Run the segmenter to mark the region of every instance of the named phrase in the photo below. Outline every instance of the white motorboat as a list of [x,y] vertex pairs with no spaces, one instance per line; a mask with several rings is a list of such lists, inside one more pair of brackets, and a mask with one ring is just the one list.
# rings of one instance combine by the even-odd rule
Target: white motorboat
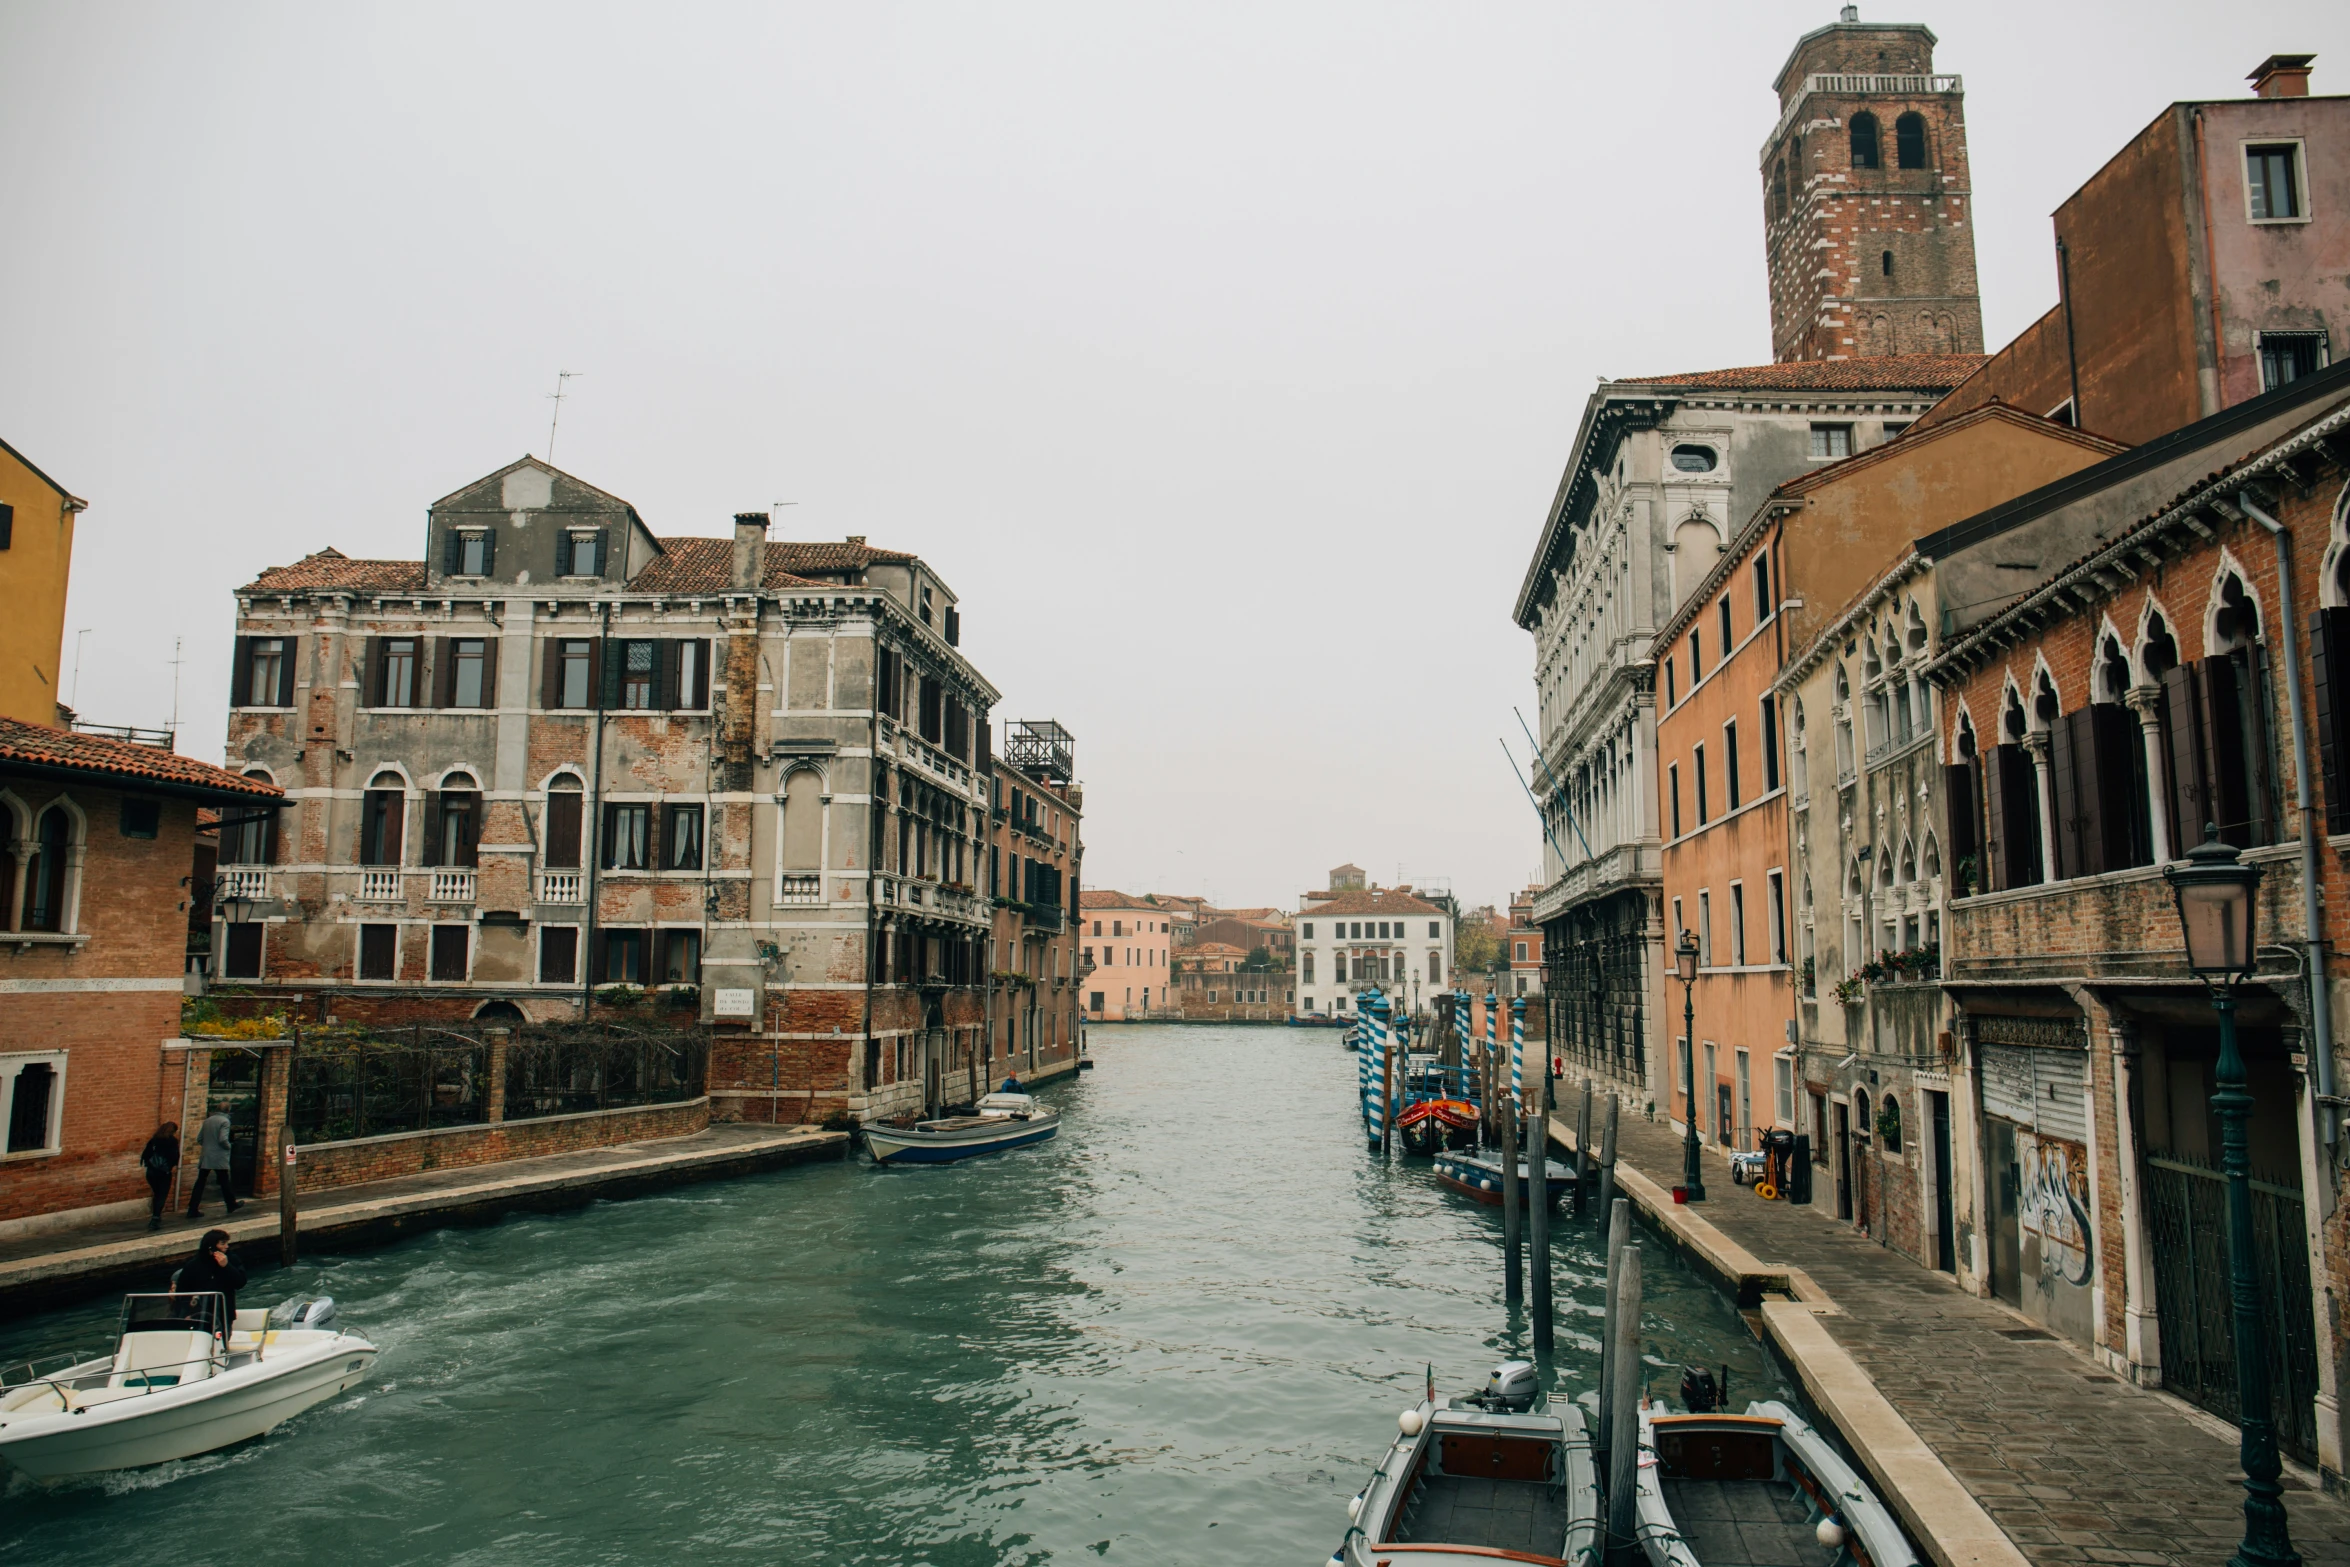
[[1349,1503],[1350,1526],[1329,1567],[1376,1567],[1393,1559],[1401,1567],[1480,1567],[1497,1559],[1557,1567],[1596,1562],[1600,1545],[1599,1491],[1582,1410],[1573,1403],[1542,1410],[1536,1367],[1528,1361],[1507,1361],[1494,1368],[1480,1393],[1439,1403],[1432,1397],[1400,1415],[1400,1436],[1380,1461],[1369,1484]]
[[378,1351],[369,1339],[335,1328],[332,1299],[296,1299],[269,1310],[241,1310],[231,1323],[220,1294],[141,1294],[126,1297],[113,1354],[97,1358],[60,1357],[45,1375],[36,1362],[0,1384],[0,1460],[41,1481],[155,1464],[200,1455],[259,1435],[363,1380]]
[[1650,1567],[1848,1567],[1917,1567],[1917,1557],[1892,1514],[1827,1440],[1783,1402],[1757,1401],[1742,1414],[1641,1412],[1636,1494],[1639,1543]]
[[876,1164],[947,1162],[1046,1140],[1057,1133],[1059,1113],[1023,1093],[994,1092],[978,1100],[974,1114],[917,1121],[911,1129],[874,1124],[863,1130]]

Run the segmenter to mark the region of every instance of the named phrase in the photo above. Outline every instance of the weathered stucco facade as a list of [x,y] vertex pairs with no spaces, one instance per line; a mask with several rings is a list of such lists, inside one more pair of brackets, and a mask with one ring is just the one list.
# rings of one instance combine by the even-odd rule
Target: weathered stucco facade
[[281,832],[225,855],[214,976],[349,1022],[585,1016],[618,999],[717,1027],[709,1089],[718,1117],[784,1120],[893,1114],[947,1098],[984,1028],[988,900],[979,889],[988,797],[985,717],[997,694],[958,651],[959,614],[948,586],[915,556],[847,543],[768,543],[764,514],[738,516],[732,537],[657,538],[626,502],[527,458],[433,505],[422,561],[358,561],[325,550],[240,589],[229,765],[288,790]]

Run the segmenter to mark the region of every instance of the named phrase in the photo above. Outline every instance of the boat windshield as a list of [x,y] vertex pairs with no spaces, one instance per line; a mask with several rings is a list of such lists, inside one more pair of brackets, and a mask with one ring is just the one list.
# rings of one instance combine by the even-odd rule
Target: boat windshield
[[977,1107],[982,1112],[992,1111],[1018,1113],[1032,1111],[1036,1103],[1029,1095],[999,1092],[987,1095],[980,1100]]
[[225,1297],[217,1292],[196,1294],[136,1294],[125,1297],[119,1330],[124,1334],[149,1331],[203,1332],[218,1335],[224,1333],[227,1316]]

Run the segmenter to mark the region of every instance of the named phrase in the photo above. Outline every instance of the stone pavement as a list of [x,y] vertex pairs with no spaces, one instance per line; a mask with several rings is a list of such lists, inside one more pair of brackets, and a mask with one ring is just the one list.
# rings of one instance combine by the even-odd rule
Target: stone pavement
[[[375,1244],[439,1224],[483,1221],[516,1209],[559,1209],[682,1182],[727,1178],[846,1152],[847,1135],[808,1127],[718,1123],[692,1135],[602,1146],[534,1158],[466,1166],[310,1193],[300,1202],[299,1237],[305,1251]],[[208,1202],[204,1217],[192,1220],[176,1209],[156,1232],[140,1217],[0,1240],[0,1308],[22,1310],[111,1290],[156,1287],[168,1265],[192,1252],[197,1236],[215,1225],[226,1229],[248,1268],[275,1263],[279,1225],[277,1200],[274,1196],[244,1201],[234,1217],[223,1218],[218,1203]]]
[[[1963,1293],[1947,1275],[1929,1271],[1832,1217],[1832,1209],[1763,1201],[1730,1181],[1724,1160],[1709,1151],[1704,1172],[1709,1200],[1694,1211],[1765,1264],[1800,1269],[1839,1309],[1817,1319],[2031,1562],[2213,1567],[2229,1558],[2242,1533],[2241,1478],[2233,1429],[2112,1373],[2002,1305]],[[2350,1508],[2289,1471],[2283,1482],[2293,1541],[2306,1563],[2350,1565]],[[1627,1116],[1619,1125],[1619,1157],[1667,1189],[1680,1180],[1683,1141],[1666,1125]],[[1571,1147],[1571,1125],[1554,1119],[1553,1135]]]

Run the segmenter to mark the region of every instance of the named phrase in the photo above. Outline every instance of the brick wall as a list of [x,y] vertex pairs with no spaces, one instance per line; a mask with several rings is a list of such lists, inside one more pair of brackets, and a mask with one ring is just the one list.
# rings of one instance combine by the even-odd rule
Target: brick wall
[[471,1167],[649,1139],[685,1136],[703,1130],[712,1119],[709,1099],[696,1099],[673,1104],[628,1108],[310,1145],[298,1149],[298,1190],[312,1192],[440,1170]]

